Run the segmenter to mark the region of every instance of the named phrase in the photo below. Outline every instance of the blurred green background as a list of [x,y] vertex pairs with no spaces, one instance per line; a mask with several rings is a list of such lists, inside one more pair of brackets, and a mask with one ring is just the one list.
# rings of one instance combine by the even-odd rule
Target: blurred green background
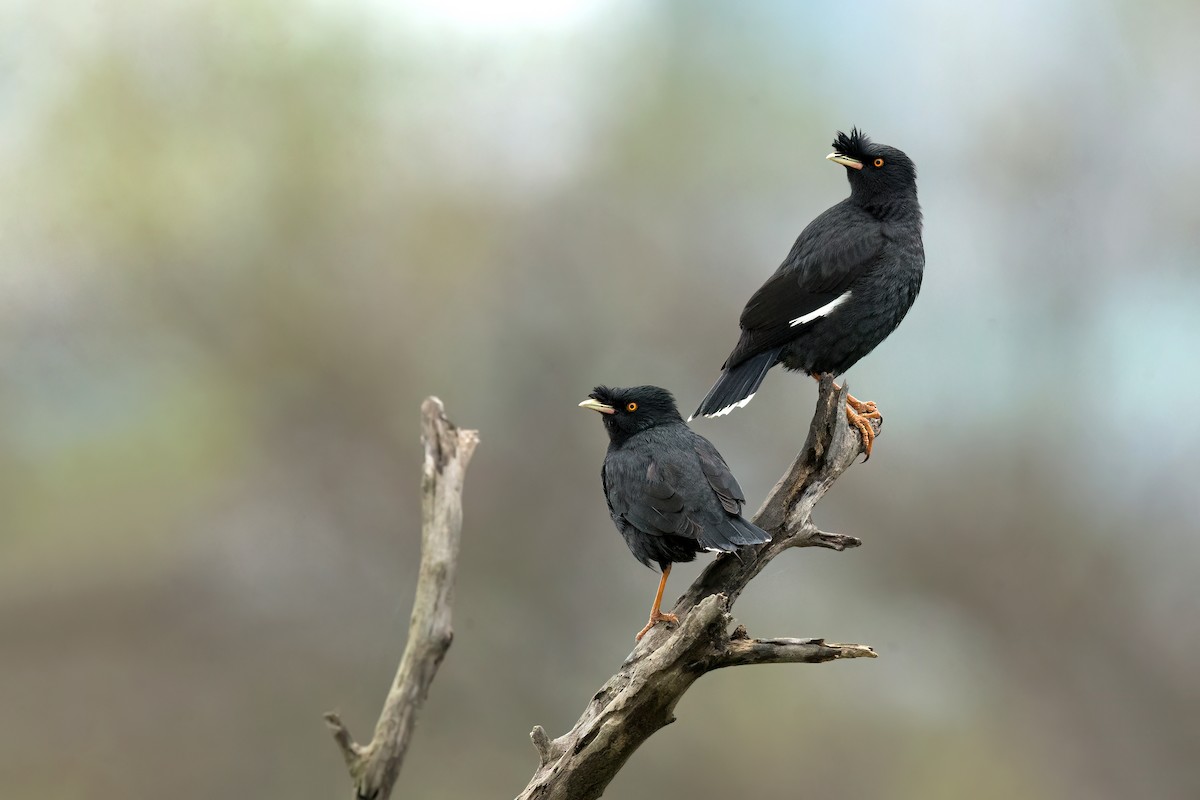
[[[349,791],[342,761],[319,716],[333,707],[366,739],[402,649],[418,561],[419,401],[437,393],[455,421],[483,435],[468,478],[455,640],[422,717],[396,796],[453,799],[515,796],[537,764],[526,733],[537,723],[560,735],[631,648],[657,579],[632,559],[606,516],[598,475],[606,439],[595,417],[574,407],[595,384],[661,383],[693,408],[736,339],[736,315],[811,217],[847,194],[844,172],[823,160],[836,129],[857,125],[918,163],[928,266],[922,295],[902,328],[847,376],[857,396],[878,401],[888,421],[871,462],[846,474],[816,514],[823,527],[863,537],[859,551],[787,553],[752,585],[735,610],[753,634],[869,642],[878,661],[734,669],[703,678],[609,789],[609,797],[1043,798],[1200,798],[1200,512],[1197,507],[1200,186],[1200,4],[1176,1],[841,4],[511,0],[507,3],[235,0],[160,3],[6,0],[0,7],[0,775],[3,798],[332,797]],[[814,382],[778,372],[747,411],[696,426],[724,452],[755,508],[801,444],[815,398]],[[667,590],[674,598],[703,564],[680,566]]]

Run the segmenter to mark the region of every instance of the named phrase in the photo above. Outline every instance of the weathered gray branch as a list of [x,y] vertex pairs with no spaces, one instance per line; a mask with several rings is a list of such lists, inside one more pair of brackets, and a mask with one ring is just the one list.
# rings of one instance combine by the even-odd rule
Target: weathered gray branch
[[791,638],[757,639],[744,638],[744,628],[739,627],[731,638],[724,651],[714,660],[712,668],[761,664],[792,663],[819,663],[842,658],[875,657],[874,651],[866,645],[828,643],[821,639],[801,639]]
[[479,439],[476,430],[459,430],[445,416],[442,402],[431,396],[422,403],[422,438],[425,449],[422,484],[423,506],[421,563],[406,647],[371,740],[367,745],[358,745],[335,712],[324,715],[348,767],[357,799],[382,800],[389,798],[408,746],[417,714],[423,704],[436,673],[452,641],[451,612],[462,522],[462,490],[466,470]]
[[839,551],[862,544],[856,537],[819,531],[811,519],[812,510],[836,480],[863,451],[859,433],[848,425],[844,411],[848,386],[837,390],[829,377],[821,381],[818,405],[803,449],[759,509],[753,521],[772,534],[771,542],[714,559],[671,609],[681,620],[674,630],[662,624],[649,631],[610,680],[594,695],[573,729],[552,741],[539,725],[530,735],[539,756],[539,767],[518,800],[591,800],[599,796],[635,750],[656,731],[674,721],[673,709],[692,683],[705,673],[723,667],[767,663],[818,663],[842,658],[875,657],[875,651],[864,645],[827,643],[821,639],[750,639],[742,627],[729,634],[730,609],[746,585],[778,554],[793,547],[823,547]]

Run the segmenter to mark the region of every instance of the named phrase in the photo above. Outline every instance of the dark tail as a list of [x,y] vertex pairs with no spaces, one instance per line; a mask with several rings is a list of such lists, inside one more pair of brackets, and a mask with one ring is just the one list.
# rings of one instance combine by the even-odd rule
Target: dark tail
[[700,543],[706,550],[724,552],[731,552],[742,546],[758,544],[770,541],[770,535],[752,523],[739,516],[731,516],[718,526],[707,527],[699,537]]
[[698,416],[715,417],[729,413],[735,408],[745,406],[752,398],[764,379],[767,373],[778,361],[782,348],[776,348],[752,357],[723,372],[695,412],[689,420]]
[[765,531],[741,517],[731,518],[732,526],[737,530],[737,534],[729,537],[731,543],[737,545],[760,544],[771,540],[771,536]]

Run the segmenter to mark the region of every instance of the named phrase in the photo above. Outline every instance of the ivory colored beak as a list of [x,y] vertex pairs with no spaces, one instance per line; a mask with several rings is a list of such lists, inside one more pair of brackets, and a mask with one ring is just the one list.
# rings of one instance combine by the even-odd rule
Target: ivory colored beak
[[859,170],[863,168],[862,162],[847,156],[841,154],[836,151],[825,157],[838,164],[851,168]]
[[582,408],[593,410],[605,414],[614,414],[615,410],[613,407],[602,403],[594,398],[588,398],[578,404]]

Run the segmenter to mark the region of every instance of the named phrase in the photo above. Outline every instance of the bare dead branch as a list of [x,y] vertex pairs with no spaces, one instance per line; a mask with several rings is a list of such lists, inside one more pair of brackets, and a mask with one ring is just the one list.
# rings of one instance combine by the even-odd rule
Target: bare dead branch
[[452,641],[451,613],[462,522],[462,490],[466,470],[479,439],[476,431],[458,429],[445,416],[442,402],[431,396],[422,403],[423,477],[422,557],[406,648],[369,744],[358,745],[335,712],[324,715],[345,760],[355,789],[355,797],[367,800],[389,799],[409,744],[415,721],[438,669]]
[[[859,433],[848,425],[844,410],[848,387],[837,390],[830,378],[822,379],[817,407],[803,449],[763,503],[753,521],[772,534],[772,541],[732,554],[721,554],[706,568],[672,608],[680,623],[673,630],[664,625],[651,629],[617,671],[593,697],[572,730],[552,741],[539,726],[530,735],[539,754],[539,766],[518,800],[590,800],[597,798],[632,754],[655,731],[674,721],[673,709],[690,686],[704,673],[725,667],[767,663],[817,663],[843,658],[875,657],[875,651],[866,645],[826,643],[823,639],[750,639],[742,627],[728,635],[731,607],[747,584],[778,554],[793,547],[821,547],[841,551],[862,544],[856,537],[820,531],[811,519],[812,510],[836,480],[863,451]],[[874,420],[877,432],[882,421]]]
[[721,655],[714,661],[713,668],[760,664],[795,663],[820,663],[843,658],[876,657],[874,650],[866,645],[828,643],[821,639],[798,639],[792,638],[770,639],[740,639],[735,636]]

